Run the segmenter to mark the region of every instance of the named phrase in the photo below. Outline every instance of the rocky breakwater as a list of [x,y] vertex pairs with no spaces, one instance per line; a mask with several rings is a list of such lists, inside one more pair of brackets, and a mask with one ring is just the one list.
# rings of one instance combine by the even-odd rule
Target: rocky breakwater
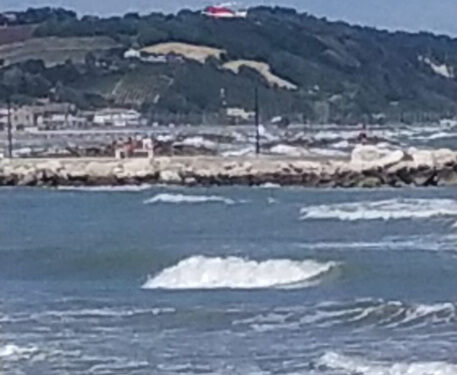
[[373,187],[388,186],[399,187],[408,185],[413,186],[436,186],[457,184],[457,154],[450,150],[386,150],[371,146],[360,146],[355,148],[350,159],[315,158],[311,159],[279,157],[238,157],[228,158],[214,156],[172,157],[159,157],[152,160],[144,159],[133,159],[117,160],[108,158],[76,159],[0,159],[0,186],[80,186],[161,184],[194,185],[260,185],[268,183],[282,185],[295,185],[311,187]]

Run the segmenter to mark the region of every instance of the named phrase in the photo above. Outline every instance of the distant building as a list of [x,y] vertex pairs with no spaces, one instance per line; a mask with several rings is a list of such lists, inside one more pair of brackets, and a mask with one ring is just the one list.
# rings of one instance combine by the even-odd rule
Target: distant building
[[[52,130],[84,126],[88,122],[86,118],[75,115],[76,111],[75,106],[67,103],[56,103],[42,102],[41,104],[16,107],[14,105],[10,110],[10,118],[13,131],[26,131],[31,129]],[[0,129],[6,129],[8,122],[8,108],[0,108]]]
[[3,26],[7,26],[13,24],[15,24],[17,21],[17,14],[13,12],[3,12],[5,13],[0,13],[0,25]]
[[142,124],[142,116],[138,111],[134,110],[114,108],[109,108],[101,110],[94,113],[93,124],[97,126],[110,126],[119,127],[134,126],[138,126]]
[[38,129],[43,130],[56,130],[70,128],[75,127],[75,123],[72,119],[75,117],[74,113],[76,113],[76,108],[74,105],[67,103],[56,103],[44,102],[40,104],[33,107],[35,118],[35,125]]
[[239,11],[233,10],[228,7],[224,6],[210,6],[206,8],[205,8],[203,12],[203,14],[209,17],[218,18],[244,18],[248,15],[246,11]]
[[53,113],[55,114],[40,115],[38,118],[37,125],[39,129],[48,130],[54,130],[74,128],[82,128],[87,127],[88,123],[88,119],[84,116],[80,116],[68,113]]
[[255,112],[253,111],[248,111],[242,108],[231,107],[226,109],[226,118],[230,124],[236,125],[239,124],[244,124],[252,121],[255,117]]
[[17,14],[13,12],[4,12],[6,13],[2,13],[2,16],[10,22],[12,23],[17,21]]
[[129,49],[123,53],[125,54],[123,55],[125,59],[140,59],[141,57],[141,52],[137,50],[133,49]]
[[443,119],[441,120],[440,121],[440,126],[445,127],[452,127],[457,126],[457,119]]
[[242,108],[230,107],[232,108],[227,108],[227,116],[230,117],[236,117],[244,120],[248,120],[254,118],[255,114],[255,112],[253,111],[246,111],[246,110]]
[[328,102],[324,101],[319,101],[315,103],[314,104],[314,112],[315,120],[320,124],[326,124],[329,122],[330,116],[330,105]]
[[284,116],[274,116],[270,121],[271,124],[276,125],[280,127],[288,127],[290,124],[290,120],[288,117]]
[[[35,114],[32,107],[26,106],[15,108],[14,107],[10,109],[10,116],[11,126],[13,131],[22,131],[28,128],[36,127],[36,119]],[[8,108],[0,108],[0,126],[2,129],[6,129],[8,124]]]

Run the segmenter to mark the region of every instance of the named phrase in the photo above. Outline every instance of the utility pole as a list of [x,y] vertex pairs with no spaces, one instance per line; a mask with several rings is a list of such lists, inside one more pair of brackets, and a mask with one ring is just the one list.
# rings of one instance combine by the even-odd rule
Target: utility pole
[[259,114],[259,101],[258,88],[256,85],[255,90],[255,116],[256,136],[256,155],[260,155],[260,133]]
[[7,127],[8,147],[8,157],[11,158],[13,157],[13,152],[12,133],[11,113],[11,99],[9,95],[7,97]]

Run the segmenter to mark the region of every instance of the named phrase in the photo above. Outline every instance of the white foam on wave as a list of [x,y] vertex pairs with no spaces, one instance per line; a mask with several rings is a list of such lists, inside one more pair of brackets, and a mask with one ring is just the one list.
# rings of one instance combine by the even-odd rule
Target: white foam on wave
[[254,154],[254,149],[252,146],[248,146],[248,147],[237,148],[228,150],[221,153],[222,156],[227,157],[231,157],[244,156],[252,154]]
[[57,190],[66,191],[70,191],[93,192],[131,192],[144,191],[152,188],[152,186],[148,184],[144,184],[140,185],[133,185],[111,186],[61,186],[57,188]]
[[208,140],[201,136],[196,136],[192,137],[186,138],[180,142],[175,143],[175,145],[190,146],[200,148],[200,147],[213,150],[213,149],[217,149],[217,144],[212,141]]
[[360,357],[355,357],[343,355],[335,352],[327,352],[318,360],[317,364],[331,370],[343,371],[343,374],[351,375],[355,374],[362,375],[453,375],[457,374],[457,364],[442,362],[414,362],[408,363],[404,362],[392,363],[387,363],[379,361],[373,361]]
[[329,148],[311,148],[310,151],[313,154],[321,156],[336,157],[344,157],[350,155],[346,152]]
[[347,140],[354,139],[358,137],[360,133],[360,130],[350,130],[338,131],[330,130],[328,131],[319,131],[313,135],[313,138],[319,141],[334,141]]
[[144,289],[250,289],[292,287],[305,287],[311,285],[312,280],[328,272],[338,265],[334,262],[320,263],[312,260],[294,261],[285,259],[279,260],[267,260],[261,262],[234,257],[221,258],[219,257],[213,258],[202,256],[194,256],[183,260],[174,266],[164,270],[154,277],[150,277],[143,286]]
[[347,149],[351,147],[351,145],[347,140],[343,140],[332,144],[332,148],[337,149]]
[[60,318],[79,319],[83,319],[87,320],[92,318],[96,319],[115,318],[128,318],[147,315],[156,316],[175,313],[176,309],[169,307],[157,307],[146,309],[111,308],[105,307],[107,308],[82,309],[68,310],[55,310],[47,311],[43,313],[33,314],[32,317],[38,320],[42,318],[49,318],[47,317],[62,319]]
[[7,361],[13,361],[21,359],[25,359],[29,358],[38,352],[37,348],[32,346],[28,347],[22,347],[12,344],[8,344],[4,346],[0,346],[0,359]]
[[281,188],[281,186],[280,184],[270,183],[265,183],[260,185],[259,184],[258,188],[263,189],[277,189]]
[[297,247],[308,250],[323,249],[325,250],[330,249],[343,250],[347,249],[352,250],[373,250],[382,251],[386,250],[433,251],[455,251],[457,242],[457,235],[453,234],[445,235],[432,234],[430,235],[419,235],[385,236],[382,240],[364,241],[328,241],[303,243],[297,244]]
[[442,139],[453,138],[457,137],[457,134],[456,136],[455,132],[446,132],[440,131],[442,132],[435,132],[430,134],[424,135],[420,135],[413,137],[413,139],[418,140],[435,140]]
[[402,325],[411,323],[425,318],[429,318],[433,319],[435,323],[444,321],[450,323],[448,322],[456,321],[456,315],[457,311],[456,306],[451,303],[439,303],[430,305],[422,304],[413,306],[407,310],[405,319],[400,323],[404,324]]
[[144,201],[144,204],[156,204],[160,203],[179,204],[185,203],[190,204],[213,203],[222,203],[227,205],[231,205],[235,204],[235,201],[229,198],[218,196],[213,195],[209,196],[205,195],[191,195],[177,194],[161,193],[163,194],[158,194],[151,198]]
[[301,220],[314,219],[334,219],[347,221],[366,220],[417,219],[429,218],[439,216],[457,216],[457,201],[448,199],[390,199],[392,200],[370,201],[362,201],[351,203],[343,203],[302,207],[301,212]]
[[336,303],[326,303],[325,305],[319,306],[316,312],[308,322],[318,324],[323,323],[324,325],[343,324],[356,324],[374,326],[383,326],[387,328],[405,328],[431,324],[436,325],[451,324],[457,321],[457,309],[455,305],[449,302],[432,304],[409,304],[398,301],[368,300],[359,300],[352,304],[344,305]]
[[289,145],[285,144],[278,144],[270,148],[269,152],[272,154],[279,155],[285,155],[289,156],[296,157],[308,156],[310,153],[306,149],[299,147]]
[[249,325],[253,330],[260,331],[285,330],[302,330],[309,326],[326,328],[342,326],[350,326],[352,330],[358,330],[375,327],[383,327],[387,329],[403,330],[414,329],[420,326],[453,326],[457,320],[457,307],[451,303],[421,304],[409,304],[398,301],[388,301],[367,299],[365,300],[357,300],[351,303],[333,302],[323,302],[316,306],[293,306],[281,307],[270,310],[262,311],[253,316],[233,321],[232,325]]
[[272,197],[268,197],[267,202],[270,205],[278,203],[277,199],[276,199]]

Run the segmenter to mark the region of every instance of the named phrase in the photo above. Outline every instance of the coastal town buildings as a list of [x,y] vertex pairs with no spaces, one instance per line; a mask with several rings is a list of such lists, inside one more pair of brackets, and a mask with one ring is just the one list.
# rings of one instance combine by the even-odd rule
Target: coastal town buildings
[[0,108],[0,128],[6,129],[8,122],[8,114],[10,114],[11,127],[13,131],[19,131],[36,126],[36,119],[35,115],[33,111],[30,107],[22,107],[18,108],[12,108],[9,112],[7,108]]
[[11,125],[13,131],[26,131],[31,129],[40,130],[54,130],[67,127],[80,126],[85,120],[72,114],[75,110],[75,106],[67,103],[48,103],[44,104],[17,106],[11,106],[10,110],[6,107],[0,108],[0,129],[6,129],[8,122],[8,113],[10,117]]
[[38,131],[47,130],[81,129],[95,127],[119,127],[117,128],[141,126],[146,124],[142,114],[135,110],[120,108],[107,108],[94,111],[80,111],[73,105],[66,103],[48,103],[44,104],[17,106],[11,106],[10,110],[6,107],[0,107],[0,131],[5,130],[8,125],[8,114],[10,115],[11,127],[14,132],[34,130]]
[[96,126],[109,126],[120,127],[135,126],[139,126],[143,124],[142,115],[137,111],[132,109],[112,108],[107,108],[95,112],[93,118],[93,124]]

